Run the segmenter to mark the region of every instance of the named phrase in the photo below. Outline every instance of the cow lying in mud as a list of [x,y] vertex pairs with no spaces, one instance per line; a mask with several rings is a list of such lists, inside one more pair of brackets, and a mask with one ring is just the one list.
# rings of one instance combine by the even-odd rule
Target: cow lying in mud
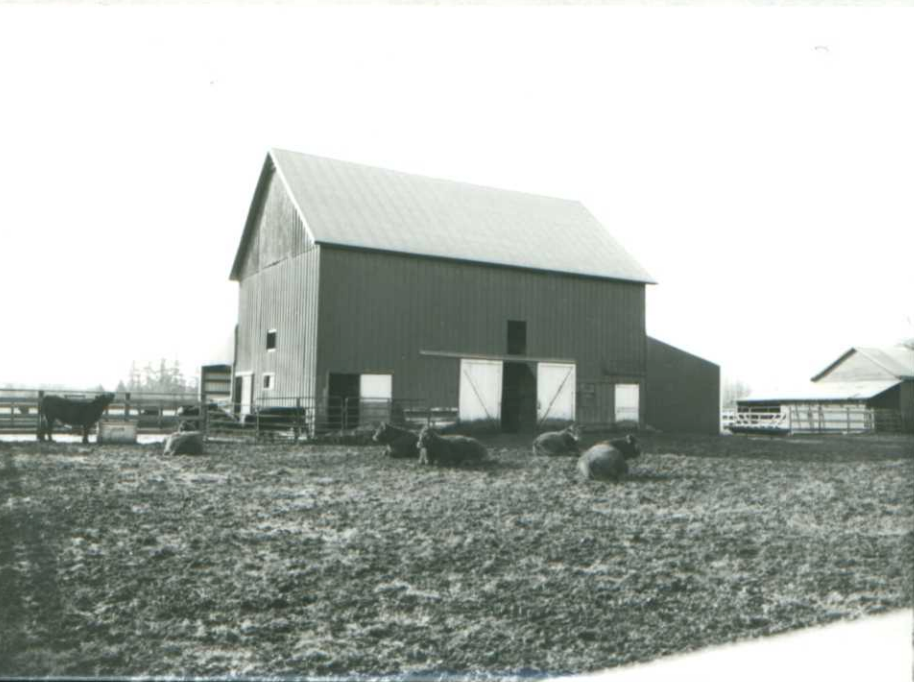
[[411,431],[396,427],[388,423],[381,423],[372,437],[372,441],[385,445],[385,454],[392,458],[415,458],[419,456],[418,435]]
[[576,429],[572,424],[561,431],[553,432],[546,432],[540,435],[533,441],[532,448],[533,454],[538,456],[545,455],[552,456],[575,455],[579,454],[578,442],[579,437]]
[[577,463],[577,469],[585,478],[590,479],[618,482],[628,474],[628,460],[640,456],[641,450],[636,438],[630,434],[626,438],[597,443],[582,454]]
[[57,421],[82,428],[82,443],[88,443],[88,434],[90,427],[96,423],[115,397],[115,393],[105,393],[97,396],[92,401],[75,400],[53,395],[43,396],[39,406],[39,415],[37,436],[39,441],[43,441],[46,434],[49,441],[53,442],[53,424]]
[[486,457],[487,451],[484,445],[474,438],[458,435],[442,436],[426,425],[421,431],[418,438],[420,464],[457,464],[465,462],[480,461]]

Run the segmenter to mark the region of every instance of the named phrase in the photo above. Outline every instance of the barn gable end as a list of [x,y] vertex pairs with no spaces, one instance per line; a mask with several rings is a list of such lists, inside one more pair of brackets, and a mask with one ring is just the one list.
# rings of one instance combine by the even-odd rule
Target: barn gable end
[[281,174],[268,156],[261,174],[232,271],[231,279],[241,280],[282,261],[296,256],[314,247],[314,242]]
[[815,382],[839,382],[882,381],[914,377],[914,351],[909,351],[905,354],[903,349],[887,349],[889,350],[852,348],[824,370],[811,379]]

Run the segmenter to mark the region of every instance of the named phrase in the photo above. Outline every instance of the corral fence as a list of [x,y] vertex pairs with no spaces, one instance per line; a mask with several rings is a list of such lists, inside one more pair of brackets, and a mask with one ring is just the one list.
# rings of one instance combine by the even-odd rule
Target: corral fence
[[764,407],[741,409],[734,414],[727,428],[735,432],[777,432],[795,434],[854,433],[893,432],[903,431],[904,425],[901,413],[897,410],[847,406],[805,405],[800,404],[777,407]]
[[[135,423],[137,434],[156,435],[169,434],[179,430],[201,430],[208,436],[238,438],[288,438],[295,440],[337,435],[342,436],[366,437],[379,422],[386,422],[417,430],[426,424],[443,430],[457,423],[457,409],[431,406],[423,400],[398,400],[351,397],[335,397],[320,399],[299,396],[263,398],[247,406],[227,399],[213,400],[204,395],[136,393],[118,392],[100,421]],[[39,423],[39,405],[42,396],[52,394],[80,401],[91,401],[101,391],[17,389],[0,389],[0,434],[37,434]],[[53,429],[57,434],[76,433],[80,430],[57,423]]]
[[[193,406],[199,409],[200,398],[193,394],[133,393],[115,393],[115,399],[108,407],[101,419],[108,421],[124,421],[136,423],[139,433],[169,433],[176,430],[183,419],[181,411]],[[90,401],[104,391],[85,391],[69,389],[53,390],[25,389],[0,389],[0,433],[12,434],[27,433],[37,433],[40,401],[44,395],[55,395],[78,401]],[[57,423],[54,428],[55,433],[66,433],[71,430],[68,426]]]
[[[366,436],[381,422],[386,422],[406,428],[417,429],[427,425],[440,429],[449,427],[457,422],[457,409],[431,406],[425,401],[417,399],[394,399],[347,397],[334,397],[319,399],[312,397],[272,397],[262,398],[249,407],[234,406],[240,425],[246,429],[253,429],[258,437],[264,435],[272,437],[283,433],[290,434],[296,439],[303,437],[310,438],[331,435]],[[218,430],[220,424],[214,424],[210,419],[209,430]]]

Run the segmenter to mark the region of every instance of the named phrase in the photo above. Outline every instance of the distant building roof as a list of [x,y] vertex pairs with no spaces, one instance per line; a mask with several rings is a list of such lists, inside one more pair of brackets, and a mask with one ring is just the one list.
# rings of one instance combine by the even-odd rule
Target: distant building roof
[[813,377],[811,381],[816,381],[823,377],[853,354],[858,353],[867,358],[890,374],[900,379],[914,379],[914,350],[903,346],[875,347],[852,347],[839,358]]
[[[314,243],[455,259],[645,283],[655,283],[648,273],[579,202],[432,178],[272,148],[268,156],[290,194]],[[249,218],[242,245],[253,222]]]
[[790,388],[783,390],[758,393],[753,393],[747,397],[738,399],[736,403],[774,403],[867,400],[881,394],[902,382],[898,380],[848,382],[813,383],[803,386]]

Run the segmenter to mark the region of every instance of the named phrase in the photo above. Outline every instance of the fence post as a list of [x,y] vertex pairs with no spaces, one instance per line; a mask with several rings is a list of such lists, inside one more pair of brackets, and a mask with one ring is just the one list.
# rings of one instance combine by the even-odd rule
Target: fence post
[[299,439],[299,435],[301,428],[302,415],[301,412],[301,398],[297,397],[295,401],[295,414],[293,434],[294,434],[294,441],[297,445]]
[[202,432],[204,440],[208,437],[208,398],[206,393],[205,386],[201,387],[200,400],[200,417],[198,425],[198,429]]
[[42,426],[43,411],[42,410],[42,403],[44,395],[44,391],[39,389],[38,393],[37,416],[37,435],[40,441],[43,437]]
[[130,402],[131,394],[128,390],[125,394],[125,398],[124,401],[125,405],[124,410],[124,417],[125,421],[129,420],[130,412]]

